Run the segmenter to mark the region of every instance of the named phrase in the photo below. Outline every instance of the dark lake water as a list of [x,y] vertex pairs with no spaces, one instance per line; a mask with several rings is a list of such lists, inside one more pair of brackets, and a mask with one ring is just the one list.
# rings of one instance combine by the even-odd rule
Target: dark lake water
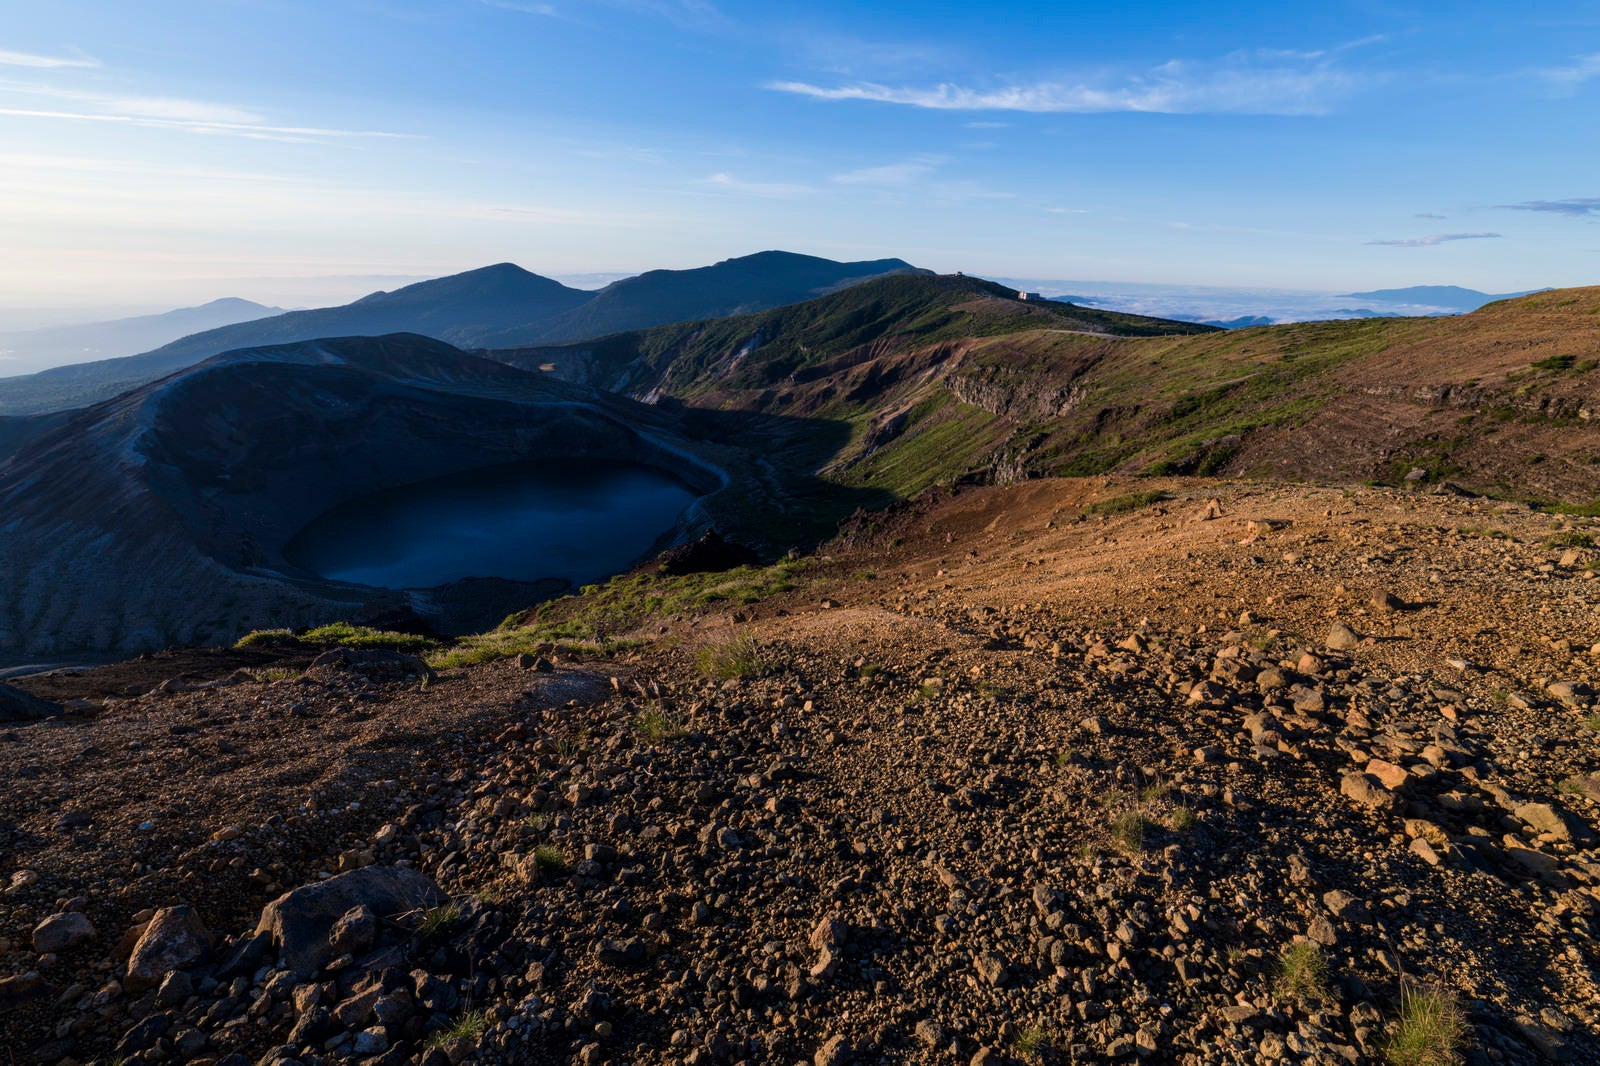
[[689,488],[653,469],[610,461],[574,460],[561,463],[523,463],[492,467],[389,490],[347,502],[313,521],[290,542],[285,553],[292,562],[329,579],[385,588],[427,588],[472,576],[528,581],[556,577],[584,585],[620,571],[648,551],[659,536],[670,529],[695,496]]

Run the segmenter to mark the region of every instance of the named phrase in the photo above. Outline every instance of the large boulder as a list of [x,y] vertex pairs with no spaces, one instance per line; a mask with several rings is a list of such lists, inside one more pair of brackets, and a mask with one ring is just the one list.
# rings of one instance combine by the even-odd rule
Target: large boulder
[[378,918],[391,919],[445,904],[449,899],[426,875],[407,867],[369,866],[287,892],[265,906],[255,932],[268,934],[279,951],[282,963],[304,980],[316,975],[337,953],[329,937],[336,924],[353,909],[366,905]]
[[42,699],[7,684],[0,683],[0,722],[27,721],[56,716],[62,714],[62,706]]
[[325,682],[330,681],[341,675],[354,675],[368,682],[378,683],[410,682],[433,679],[434,673],[424,660],[411,654],[384,649],[350,648],[341,646],[322,653],[314,659],[304,674],[311,679]]
[[758,562],[759,558],[754,551],[742,545],[725,540],[715,529],[711,529],[695,541],[669,549],[659,557],[659,572],[666,576],[703,572],[719,572]]
[[1397,797],[1385,787],[1379,779],[1371,774],[1360,772],[1351,772],[1344,775],[1341,781],[1341,793],[1357,804],[1376,811],[1385,812],[1392,810],[1397,805]]
[[124,987],[131,992],[138,992],[156,986],[170,973],[191,967],[202,961],[212,950],[213,943],[211,935],[195,911],[189,905],[162,908],[153,916],[135,945],[129,959]]
[[50,954],[74,948],[95,938],[97,933],[92,923],[84,914],[77,912],[64,912],[47,917],[36,926],[32,934],[33,949],[40,954]]

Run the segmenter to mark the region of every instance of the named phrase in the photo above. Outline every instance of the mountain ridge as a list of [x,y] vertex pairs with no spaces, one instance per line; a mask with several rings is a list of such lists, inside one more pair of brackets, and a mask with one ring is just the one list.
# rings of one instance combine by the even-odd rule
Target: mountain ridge
[[[139,355],[58,367],[8,381],[0,391],[0,415],[28,415],[84,406],[106,399],[224,351],[340,336],[417,333],[461,347],[480,347],[491,337],[521,336],[536,328],[539,336],[578,340],[586,331],[613,332],[611,322],[667,322],[678,316],[697,318],[718,312],[730,298],[740,305],[768,307],[807,299],[815,290],[870,276],[874,270],[914,270],[900,259],[848,264],[783,252],[764,252],[689,271],[654,271],[646,278],[627,278],[596,292],[571,288],[510,263],[500,263],[367,296],[342,306],[297,311],[193,334]],[[536,326],[590,304],[595,307],[563,325]]]
[[[581,339],[673,322],[726,317],[804,301],[874,278],[905,273],[931,274],[897,258],[848,263],[770,250],[687,270],[653,270],[614,282],[597,292],[590,302],[531,328],[512,329],[482,337],[477,347],[496,348],[536,342],[550,338]],[[716,294],[708,301],[705,293]]]

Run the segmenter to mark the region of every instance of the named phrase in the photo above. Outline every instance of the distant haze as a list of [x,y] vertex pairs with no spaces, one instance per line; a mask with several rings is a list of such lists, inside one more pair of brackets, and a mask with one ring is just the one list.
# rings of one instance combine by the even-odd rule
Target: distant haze
[[158,314],[80,324],[62,325],[17,332],[0,332],[0,379],[37,372],[48,368],[133,355],[150,348],[164,345],[187,335],[279,314],[282,309],[235,298],[223,298],[195,307],[182,308]]
[[1286,322],[1373,317],[1405,317],[1456,314],[1468,311],[1503,296],[1454,286],[1433,286],[1354,293],[1293,289],[1148,284],[1104,281],[997,278],[1000,282],[1050,298],[1130,313],[1230,325],[1239,319],[1264,319],[1274,322]]

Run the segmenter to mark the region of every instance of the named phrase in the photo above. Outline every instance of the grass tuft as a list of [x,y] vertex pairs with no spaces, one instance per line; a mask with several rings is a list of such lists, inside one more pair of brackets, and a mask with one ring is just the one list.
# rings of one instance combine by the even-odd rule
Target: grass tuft
[[1179,832],[1190,832],[1198,826],[1198,818],[1194,811],[1186,807],[1181,806],[1173,808],[1170,819],[1172,830]]
[[465,916],[458,904],[450,903],[425,910],[416,930],[418,937],[425,940],[446,938],[459,926]]
[[1400,1011],[1390,1029],[1384,1048],[1386,1060],[1393,1066],[1451,1066],[1462,1061],[1462,1051],[1468,1035],[1468,1025],[1460,1005],[1451,993],[1436,987],[1408,983],[1402,985]]
[[641,736],[649,743],[658,743],[683,737],[687,732],[682,722],[670,715],[663,708],[653,707],[642,712],[636,719],[635,724]]
[[571,866],[565,853],[559,848],[553,845],[541,845],[535,848],[534,857],[538,868],[542,874],[557,876],[566,872]]
[[1136,810],[1125,810],[1113,818],[1110,829],[1113,840],[1123,850],[1130,853],[1140,852],[1144,845],[1144,838],[1148,825],[1148,821],[1144,814]]
[[1012,1042],[1012,1047],[1018,1057],[1031,1060],[1040,1057],[1051,1048],[1051,1041],[1046,1030],[1041,1027],[1031,1027],[1018,1031]]
[[1279,957],[1276,990],[1281,999],[1290,1001],[1324,996],[1327,992],[1328,972],[1327,960],[1320,945],[1311,941],[1300,941],[1287,946]]
[[459,1017],[450,1025],[431,1034],[424,1045],[429,1049],[442,1049],[457,1040],[469,1040],[476,1041],[488,1029],[488,1015],[482,1010],[469,1012]]
[[746,635],[740,635],[725,642],[704,647],[696,654],[696,667],[701,676],[710,680],[720,681],[758,676],[762,671],[763,666],[757,647],[753,639]]
[[277,629],[255,630],[238,639],[234,645],[235,649],[242,649],[262,645],[298,645],[299,641],[292,630],[281,628]]

